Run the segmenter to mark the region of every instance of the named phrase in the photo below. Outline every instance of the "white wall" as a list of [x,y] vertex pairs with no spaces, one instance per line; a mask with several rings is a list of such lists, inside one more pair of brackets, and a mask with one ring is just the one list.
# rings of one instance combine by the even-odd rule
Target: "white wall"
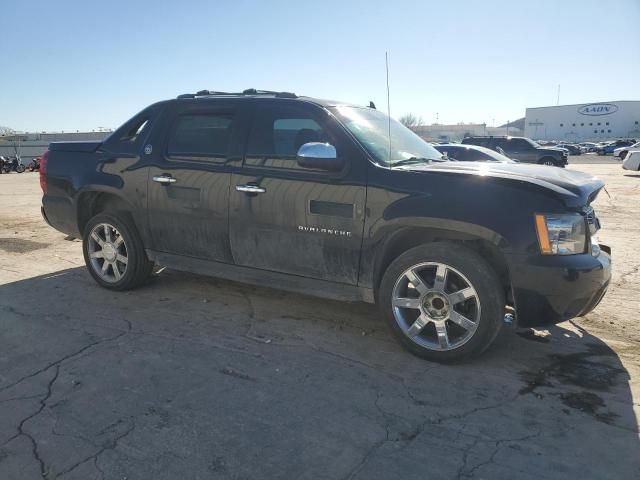
[[525,118],[525,136],[538,140],[583,141],[590,140],[601,140],[621,138],[640,138],[640,101],[614,101],[596,103],[533,108],[527,108]]

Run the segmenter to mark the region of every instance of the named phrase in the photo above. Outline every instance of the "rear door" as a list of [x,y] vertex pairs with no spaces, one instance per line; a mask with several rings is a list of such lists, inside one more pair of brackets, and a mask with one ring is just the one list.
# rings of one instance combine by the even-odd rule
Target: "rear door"
[[[362,152],[329,113],[318,106],[297,101],[273,101],[256,102],[242,172],[232,174],[230,194],[230,241],[234,259],[237,264],[261,269],[350,284],[357,284],[359,259],[364,221],[366,163]],[[309,142],[328,142],[335,146],[338,156],[345,159],[346,165],[341,172],[330,172],[302,167],[297,164],[296,153],[301,145]]]
[[[159,129],[145,148],[151,151],[152,160],[148,182],[148,224],[155,251],[232,263],[228,237],[228,214],[229,186],[233,161],[232,145],[236,144],[238,110],[233,103],[193,101],[175,105],[167,123]],[[241,158],[237,158],[238,166]]]

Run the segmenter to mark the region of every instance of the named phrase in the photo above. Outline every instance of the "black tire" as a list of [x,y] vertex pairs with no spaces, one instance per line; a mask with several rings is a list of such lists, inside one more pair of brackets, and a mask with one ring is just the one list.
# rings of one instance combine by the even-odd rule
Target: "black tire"
[[[83,252],[87,268],[94,279],[101,286],[111,290],[120,291],[132,289],[140,286],[148,280],[155,264],[147,258],[142,241],[135,226],[126,213],[116,212],[104,212],[95,216],[88,221],[83,234]],[[89,251],[91,234],[94,228],[101,224],[107,224],[113,226],[123,238],[128,260],[125,271],[120,279],[116,281],[107,281],[103,279],[93,266]]]
[[[503,288],[493,268],[475,252],[459,244],[444,242],[436,242],[422,245],[411,249],[402,254],[393,261],[384,273],[377,295],[377,301],[384,318],[402,345],[413,354],[431,361],[446,363],[468,359],[485,351],[496,338],[504,322],[505,306],[505,296]],[[476,328],[469,339],[458,347],[450,350],[434,350],[418,344],[401,328],[394,314],[393,299],[394,288],[408,268],[428,262],[433,262],[447,265],[461,273],[475,290],[481,306]]]
[[23,165],[18,165],[16,168],[16,172],[19,173],[23,173],[25,170],[25,166]]
[[538,162],[540,165],[557,166],[558,166],[558,164],[556,160],[552,157],[544,157]]
[[620,154],[619,158],[623,161],[625,159],[628,152],[629,151],[622,151]]

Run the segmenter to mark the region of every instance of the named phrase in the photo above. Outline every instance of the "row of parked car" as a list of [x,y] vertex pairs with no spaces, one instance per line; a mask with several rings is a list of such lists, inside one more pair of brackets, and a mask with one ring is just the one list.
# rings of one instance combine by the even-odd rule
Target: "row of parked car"
[[[530,163],[561,167],[566,167],[569,155],[579,155],[587,153],[596,153],[600,155],[612,154],[624,161],[631,151],[638,150],[635,157],[640,159],[640,143],[632,139],[598,143],[585,142],[580,144],[568,144],[547,142],[542,144],[525,137],[497,136],[474,136],[464,138],[461,143],[450,143],[434,144],[434,147],[450,160],[459,161],[490,161],[506,163],[515,162]],[[638,170],[637,166],[631,169]]]
[[461,144],[450,143],[433,145],[433,146],[449,159],[457,161],[492,161],[506,163],[518,162],[561,167],[565,167],[568,162],[568,152],[564,149],[551,146],[543,146],[528,138],[524,137],[500,136],[474,136],[464,138]]
[[558,148],[566,149],[569,155],[580,155],[588,153],[595,153],[599,155],[611,155],[611,154],[624,160],[624,158],[629,150],[640,146],[640,142],[638,142],[634,139],[620,139],[613,141],[609,141],[596,143],[592,142],[572,143],[564,143],[548,142],[544,144]]

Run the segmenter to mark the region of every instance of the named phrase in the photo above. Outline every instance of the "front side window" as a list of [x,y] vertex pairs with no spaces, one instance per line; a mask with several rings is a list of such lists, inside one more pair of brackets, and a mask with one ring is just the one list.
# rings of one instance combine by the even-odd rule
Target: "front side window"
[[522,139],[514,139],[510,141],[511,145],[512,143],[511,150],[520,151],[524,151],[531,150],[533,146],[526,140]]
[[172,158],[199,158],[208,157],[212,158],[221,157],[226,158],[228,154],[231,138],[233,117],[232,113],[227,112],[223,113],[187,114],[178,116],[170,135],[167,150],[168,156]]
[[[259,108],[255,115],[248,142],[245,163],[249,165],[276,168],[296,169],[301,168],[297,164],[297,152],[303,144],[313,142],[330,143],[338,148],[332,138],[321,125],[319,121],[303,110],[286,106],[271,106]],[[340,155],[339,148],[336,154]]]
[[332,111],[378,163],[388,166],[410,163],[418,163],[428,161],[444,161],[440,152],[398,121],[391,119],[385,114],[372,108],[349,106],[332,107]]

